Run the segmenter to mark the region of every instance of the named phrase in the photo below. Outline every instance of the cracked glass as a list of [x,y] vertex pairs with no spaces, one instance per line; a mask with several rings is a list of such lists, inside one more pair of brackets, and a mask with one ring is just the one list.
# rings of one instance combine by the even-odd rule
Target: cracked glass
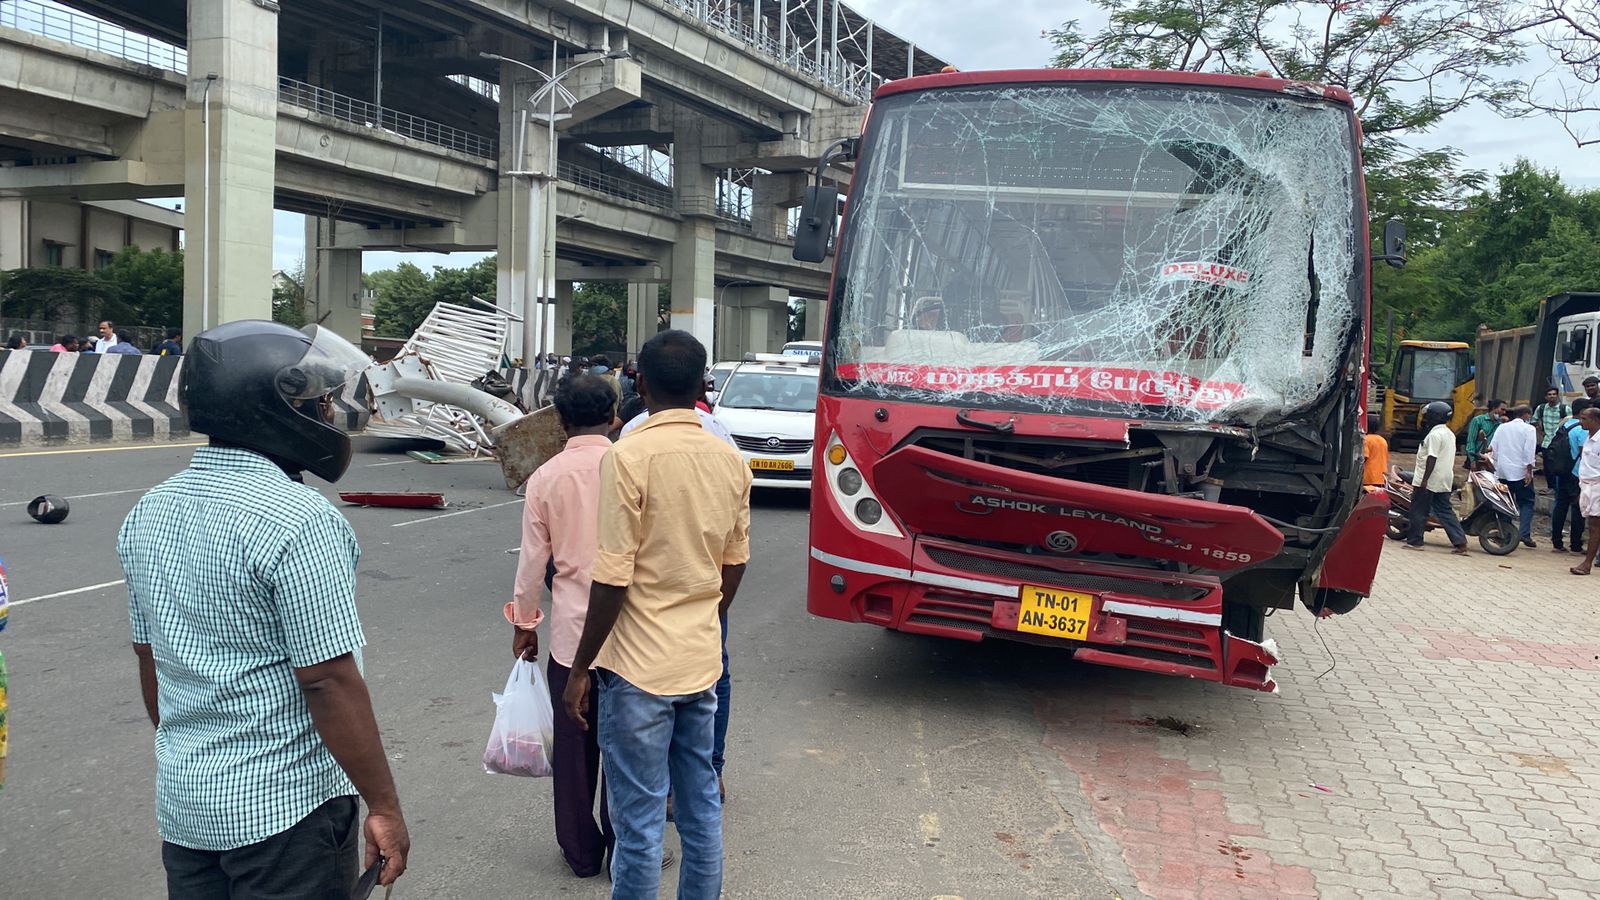
[[1248,424],[1285,416],[1323,396],[1339,377],[1364,306],[1359,189],[1351,109],[1338,103],[1283,93],[1179,86],[1059,84],[914,92],[882,98],[873,108],[842,241],[829,381],[830,393],[999,409]]

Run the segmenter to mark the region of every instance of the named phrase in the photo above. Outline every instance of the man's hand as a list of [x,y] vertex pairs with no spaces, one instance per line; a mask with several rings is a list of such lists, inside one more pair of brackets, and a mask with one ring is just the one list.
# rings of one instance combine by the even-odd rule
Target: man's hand
[[409,832],[401,814],[398,809],[391,812],[369,812],[364,824],[366,843],[364,869],[369,868],[376,863],[380,855],[387,861],[379,876],[378,883],[385,886],[390,885],[404,873],[410,846]]
[[583,714],[587,710],[591,684],[589,671],[584,668],[575,668],[570,671],[563,697],[567,713],[572,720],[584,731],[589,730],[589,724]]
[[536,631],[514,626],[514,634],[513,653],[516,658],[532,662],[538,659],[538,639]]

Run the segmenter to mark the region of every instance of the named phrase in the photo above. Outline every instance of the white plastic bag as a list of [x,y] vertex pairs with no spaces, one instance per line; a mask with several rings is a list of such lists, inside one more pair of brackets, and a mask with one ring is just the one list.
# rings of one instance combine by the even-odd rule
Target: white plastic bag
[[544,675],[537,663],[518,659],[506,683],[503,693],[492,694],[497,710],[493,728],[483,759],[486,773],[546,778],[552,774],[550,756],[553,737],[553,712]]

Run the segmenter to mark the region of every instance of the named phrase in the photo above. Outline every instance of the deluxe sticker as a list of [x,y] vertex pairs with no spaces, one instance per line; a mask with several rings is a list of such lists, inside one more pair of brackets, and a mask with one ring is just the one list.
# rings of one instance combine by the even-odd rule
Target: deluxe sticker
[[1248,284],[1251,274],[1246,270],[1216,262],[1176,261],[1163,264],[1161,272],[1162,281],[1190,281],[1234,287],[1239,287]]

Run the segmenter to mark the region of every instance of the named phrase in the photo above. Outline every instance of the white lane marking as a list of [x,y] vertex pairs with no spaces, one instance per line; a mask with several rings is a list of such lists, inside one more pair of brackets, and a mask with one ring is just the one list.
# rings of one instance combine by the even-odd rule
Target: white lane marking
[[[64,498],[70,501],[119,495],[123,494],[147,492],[151,488],[139,488],[69,496]],[[0,508],[24,506],[32,502],[31,498],[30,500],[0,503]]]
[[126,579],[117,579],[119,580],[33,597],[11,601],[10,606],[15,607],[40,601],[96,591],[124,584]]
[[204,446],[206,442],[193,442],[149,444],[126,446],[98,447],[54,450],[14,452],[0,454],[0,459],[9,458],[31,457],[76,454],[181,448],[190,448]]
[[367,464],[366,467],[377,467],[390,466],[414,462],[410,459],[406,459],[404,460],[392,461],[379,463]]
[[402,527],[457,516],[486,511],[504,506],[523,502],[520,498],[487,506],[453,512],[395,523],[390,527]]

